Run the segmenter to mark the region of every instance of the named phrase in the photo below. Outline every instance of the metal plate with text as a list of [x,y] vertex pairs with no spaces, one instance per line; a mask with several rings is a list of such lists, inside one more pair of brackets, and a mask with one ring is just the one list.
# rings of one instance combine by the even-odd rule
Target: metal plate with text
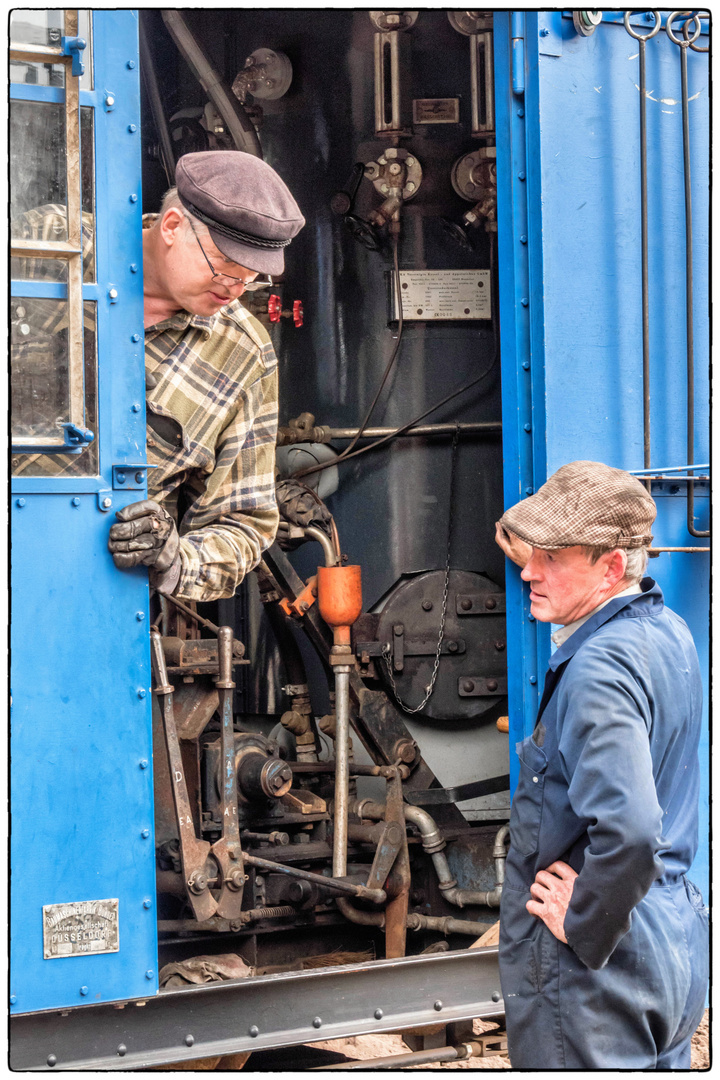
[[[491,319],[491,287],[490,270],[423,270],[419,271],[400,271],[400,281],[402,294],[403,316],[405,320],[416,320],[433,321]],[[390,291],[393,297],[391,319],[396,320],[398,316],[397,300],[394,288]]]
[[43,906],[43,942],[45,959],[82,955],[115,952],[119,951],[119,926],[118,899],[81,901]]

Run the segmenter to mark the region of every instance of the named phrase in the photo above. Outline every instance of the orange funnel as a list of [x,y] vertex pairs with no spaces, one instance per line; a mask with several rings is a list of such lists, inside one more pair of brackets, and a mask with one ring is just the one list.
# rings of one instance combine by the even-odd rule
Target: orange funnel
[[318,567],[317,577],[318,599],[318,609],[325,622],[333,628],[336,645],[350,645],[350,628],[362,612],[361,566],[350,566]]

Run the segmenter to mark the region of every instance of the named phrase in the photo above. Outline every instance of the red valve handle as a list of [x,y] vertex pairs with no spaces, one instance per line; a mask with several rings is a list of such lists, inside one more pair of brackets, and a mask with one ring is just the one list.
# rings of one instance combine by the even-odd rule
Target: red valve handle
[[279,322],[282,314],[282,304],[280,296],[276,294],[271,294],[268,299],[268,311],[270,322]]
[[300,299],[293,302],[293,319],[295,327],[298,328],[303,325],[304,317],[303,303]]

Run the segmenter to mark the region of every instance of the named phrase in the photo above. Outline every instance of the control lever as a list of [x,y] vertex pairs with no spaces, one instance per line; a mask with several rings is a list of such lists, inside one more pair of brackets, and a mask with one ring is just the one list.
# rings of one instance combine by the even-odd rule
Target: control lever
[[242,850],[239,832],[237,801],[237,787],[233,725],[233,691],[236,685],[232,680],[233,634],[232,627],[224,626],[218,629],[218,648],[219,674],[215,682],[219,698],[219,711],[221,718],[222,771],[221,806],[223,829],[221,838],[212,845],[211,852],[220,867],[222,885],[217,907],[217,915],[228,920],[237,919],[241,913],[243,888],[246,878],[243,871]]
[[195,832],[183,769],[183,764],[175,722],[173,703],[173,686],[169,685],[161,634],[153,629],[150,634],[152,666],[156,684],[155,692],[162,701],[161,707],[165,740],[171,777],[178,829],[181,862],[188,899],[197,921],[206,921],[216,913],[217,905],[209,889],[205,866],[210,850],[209,842],[197,839]]
[[380,250],[381,244],[379,236],[372,224],[352,212],[360,183],[365,173],[365,166],[363,162],[356,162],[343,190],[337,192],[331,197],[330,204],[331,210],[336,214],[342,217],[345,224],[355,239],[369,250]]

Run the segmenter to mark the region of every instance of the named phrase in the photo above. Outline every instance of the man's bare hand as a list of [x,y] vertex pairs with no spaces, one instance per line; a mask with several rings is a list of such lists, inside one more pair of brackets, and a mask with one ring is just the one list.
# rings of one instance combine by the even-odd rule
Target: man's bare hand
[[522,568],[526,565],[530,558],[532,553],[532,549],[531,545],[527,544],[497,522],[496,529],[495,540],[507,557]]
[[563,942],[568,943],[564,931],[564,920],[572,894],[575,879],[578,875],[570,866],[561,861],[556,861],[543,871],[539,871],[530,887],[531,894],[534,898],[526,903],[526,908],[531,914],[540,918],[556,938]]

